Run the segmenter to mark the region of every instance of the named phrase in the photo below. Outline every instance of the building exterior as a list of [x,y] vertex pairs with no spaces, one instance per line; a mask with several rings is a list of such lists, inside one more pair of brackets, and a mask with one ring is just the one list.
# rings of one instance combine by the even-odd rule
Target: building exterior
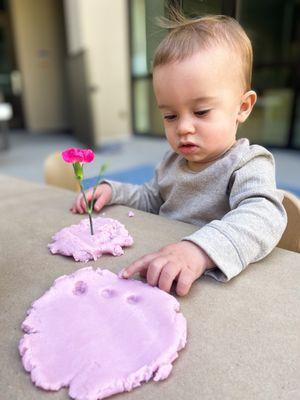
[[167,14],[166,6],[171,4],[183,10],[185,14],[192,17],[209,13],[231,15],[241,22],[252,40],[254,49],[254,64],[253,87],[259,95],[252,117],[240,128],[240,135],[248,137],[251,141],[269,146],[300,149],[300,4],[299,0],[133,0],[0,0],[0,89],[3,99],[13,105],[14,113],[10,128],[23,128],[34,134],[41,134],[46,131],[70,131],[86,145],[99,147],[127,139],[132,134],[159,136],[164,135],[161,118],[156,107],[151,81],[151,59],[154,49],[165,33],[155,23],[155,17]]

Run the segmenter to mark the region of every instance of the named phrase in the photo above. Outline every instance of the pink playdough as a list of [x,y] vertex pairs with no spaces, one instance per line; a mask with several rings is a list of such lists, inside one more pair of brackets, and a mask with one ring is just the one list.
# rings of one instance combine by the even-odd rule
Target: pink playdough
[[179,311],[180,306],[175,298],[157,288],[136,280],[126,280],[109,271],[86,267],[68,276],[63,276],[55,280],[54,284],[43,296],[33,303],[22,326],[25,333],[19,344],[19,348],[24,368],[31,373],[31,378],[35,385],[46,390],[58,390],[69,385],[69,394],[73,399],[84,400],[94,400],[101,399],[120,392],[129,391],[152,378],[156,381],[167,379],[172,369],[172,363],[178,356],[178,351],[184,347],[186,342],[186,320]]
[[76,261],[87,261],[93,259],[95,260],[105,253],[109,253],[115,256],[119,256],[125,253],[124,252],[121,246],[131,246],[133,243],[133,239],[129,234],[123,224],[116,220],[109,218],[97,217],[99,218],[93,218],[94,235],[91,235],[89,223],[88,219],[82,220],[79,224],[70,226],[62,229],[52,237],[53,243],[49,244],[48,247],[53,254],[57,254],[57,253],[68,256],[73,256]]

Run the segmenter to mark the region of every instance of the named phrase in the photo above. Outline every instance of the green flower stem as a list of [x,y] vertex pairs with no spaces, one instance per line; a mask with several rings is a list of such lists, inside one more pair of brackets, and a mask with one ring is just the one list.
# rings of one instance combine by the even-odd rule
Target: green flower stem
[[89,218],[90,225],[91,235],[94,235],[93,225],[91,213],[92,213],[92,211],[89,206],[87,201],[83,187],[80,180],[79,185],[80,183],[80,189],[83,196],[83,198],[85,203]]

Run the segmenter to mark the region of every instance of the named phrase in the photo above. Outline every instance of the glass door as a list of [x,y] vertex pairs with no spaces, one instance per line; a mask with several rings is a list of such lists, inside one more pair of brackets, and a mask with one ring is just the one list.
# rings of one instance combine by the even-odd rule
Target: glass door
[[288,147],[299,147],[299,138],[297,143],[297,122],[299,106],[299,99],[300,37],[299,8],[300,2],[291,0],[277,0],[267,1],[239,0],[236,17],[248,33],[252,41],[254,52],[253,87],[258,95],[258,101],[249,120],[240,127],[240,135],[248,137],[251,141],[269,146]]

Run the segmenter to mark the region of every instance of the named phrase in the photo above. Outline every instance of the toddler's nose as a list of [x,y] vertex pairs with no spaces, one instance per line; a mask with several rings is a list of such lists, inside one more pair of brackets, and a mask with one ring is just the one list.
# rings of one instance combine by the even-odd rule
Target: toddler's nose
[[178,135],[184,135],[191,134],[195,133],[195,127],[192,120],[187,118],[183,119],[180,119],[178,123],[177,130]]

